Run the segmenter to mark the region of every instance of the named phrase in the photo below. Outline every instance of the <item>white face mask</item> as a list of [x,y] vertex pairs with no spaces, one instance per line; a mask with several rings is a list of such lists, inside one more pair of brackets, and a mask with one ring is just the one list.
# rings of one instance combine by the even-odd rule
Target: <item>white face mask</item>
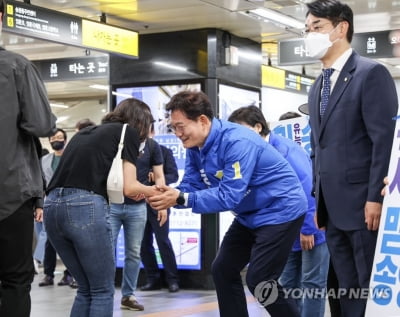
[[328,50],[332,45],[333,44],[330,40],[330,33],[326,33],[310,32],[304,39],[305,46],[306,50],[307,51],[309,56],[313,58],[319,59],[323,58],[326,54]]
[[139,148],[139,153],[142,153],[145,147],[146,143],[146,141],[142,142],[141,141]]

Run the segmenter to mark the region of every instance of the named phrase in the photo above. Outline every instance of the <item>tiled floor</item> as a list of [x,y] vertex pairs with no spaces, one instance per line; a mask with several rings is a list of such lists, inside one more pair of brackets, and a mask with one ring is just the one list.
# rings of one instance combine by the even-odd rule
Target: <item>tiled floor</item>
[[[198,290],[181,290],[177,293],[169,293],[167,289],[156,291],[144,292],[138,291],[136,295],[140,303],[144,305],[144,311],[135,311],[121,310],[120,305],[121,295],[120,288],[115,289],[114,304],[114,317],[177,317],[219,317],[218,306],[215,290],[206,291]],[[38,285],[39,281],[43,278],[43,273],[36,275],[33,283],[31,292],[32,304],[31,317],[68,317],[76,291],[68,286],[56,286],[57,282],[61,279],[64,268],[61,264],[57,269],[54,286],[40,287]],[[249,316],[252,317],[269,317],[265,309],[255,302],[252,296],[246,288]],[[325,310],[325,317],[330,316],[328,304]]]
[[[177,293],[169,293],[167,289],[163,289],[159,291],[142,292],[138,291],[136,295],[140,303],[144,305],[145,310],[140,312],[134,311],[120,310],[120,303],[121,295],[119,287],[115,290],[114,303],[114,317],[134,317],[138,316],[155,317],[219,317],[216,295],[214,291],[182,290]],[[36,276],[32,286],[31,299],[32,297],[32,306],[31,317],[68,317],[76,291],[68,286],[57,286],[56,284],[62,277],[61,270],[56,274],[54,286],[38,287],[38,283],[43,277],[42,273]],[[269,315],[253,300],[252,296],[248,292],[248,309],[251,317],[265,317]]]

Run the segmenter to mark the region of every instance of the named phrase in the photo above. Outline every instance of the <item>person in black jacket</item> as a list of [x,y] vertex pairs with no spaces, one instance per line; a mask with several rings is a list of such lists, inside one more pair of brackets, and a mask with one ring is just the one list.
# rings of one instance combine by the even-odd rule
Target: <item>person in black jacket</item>
[[[0,147],[2,151],[0,157],[0,283],[1,294],[0,311],[0,316],[25,317],[30,316],[31,306],[30,290],[34,275],[34,267],[32,253],[34,218],[39,221],[42,216],[41,206],[37,204],[39,198],[43,197],[43,184],[39,158],[37,150],[37,138],[50,136],[54,133],[56,118],[52,112],[49,103],[45,86],[37,69],[32,63],[23,56],[0,47],[0,85],[1,89],[0,98]],[[0,35],[6,6],[5,1],[0,0]]]
[[[151,208],[151,206],[147,204],[147,220],[141,247],[141,256],[147,278],[147,283],[141,287],[141,291],[147,291],[159,289],[161,288],[160,272],[158,266],[154,248],[153,245],[153,232],[155,236],[161,257],[168,286],[170,292],[179,292],[177,265],[173,248],[170,240],[168,236],[169,232],[169,217],[170,211],[168,208],[168,219],[164,225],[160,227],[157,217],[157,211]],[[177,181],[179,176],[175,160],[172,151],[168,148],[162,145],[160,145],[163,157],[163,168],[165,179],[165,183],[168,185]],[[149,179],[152,183],[154,180],[154,176],[151,171],[149,174]],[[154,133],[154,126],[152,126],[152,133]]]

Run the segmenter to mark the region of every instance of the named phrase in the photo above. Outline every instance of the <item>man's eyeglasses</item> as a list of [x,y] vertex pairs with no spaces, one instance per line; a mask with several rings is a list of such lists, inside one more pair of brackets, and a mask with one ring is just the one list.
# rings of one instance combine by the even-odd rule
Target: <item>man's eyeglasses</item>
[[168,128],[174,133],[180,132],[178,133],[183,133],[186,127],[185,125],[181,124],[175,125],[175,126],[170,124],[169,126],[168,124]]
[[307,33],[314,32],[318,33],[322,32],[322,31],[326,25],[331,24],[331,22],[328,22],[324,23],[318,23],[314,25],[310,25],[312,26],[306,28],[302,31],[302,35],[306,37],[309,34]]

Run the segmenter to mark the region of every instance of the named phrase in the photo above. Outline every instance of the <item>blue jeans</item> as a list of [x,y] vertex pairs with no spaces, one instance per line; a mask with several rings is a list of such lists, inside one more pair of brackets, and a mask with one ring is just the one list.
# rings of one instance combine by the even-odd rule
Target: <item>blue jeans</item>
[[48,237],[68,269],[79,285],[70,316],[75,317],[113,317],[113,304],[115,269],[115,262],[112,241],[111,228],[109,222],[109,207],[107,201],[101,196],[88,191],[74,188],[56,188],[51,191],[47,197],[44,206],[44,221]]
[[43,263],[44,259],[45,248],[45,244],[47,239],[47,234],[44,227],[42,222],[35,222],[34,229],[37,240],[37,243],[34,252],[33,256],[35,260],[40,261],[38,262]]
[[114,247],[116,246],[118,235],[122,225],[124,229],[125,253],[125,257],[122,282],[121,291],[123,297],[133,295],[135,294],[140,267],[140,252],[143,235],[147,217],[146,202],[139,202],[141,203],[129,204],[111,204],[110,211],[110,224],[111,224]]
[[[329,254],[327,245],[325,242],[316,246],[311,251],[292,251],[289,256],[288,260],[282,273],[280,279],[280,283],[286,290],[295,289],[292,293],[297,299],[297,303],[301,312],[301,317],[307,317],[311,316],[316,317],[323,317],[325,309],[325,294],[327,278],[327,274],[329,265]],[[303,290],[303,298],[299,300],[298,296],[301,295],[300,290]],[[314,291],[315,295],[310,295]]]

